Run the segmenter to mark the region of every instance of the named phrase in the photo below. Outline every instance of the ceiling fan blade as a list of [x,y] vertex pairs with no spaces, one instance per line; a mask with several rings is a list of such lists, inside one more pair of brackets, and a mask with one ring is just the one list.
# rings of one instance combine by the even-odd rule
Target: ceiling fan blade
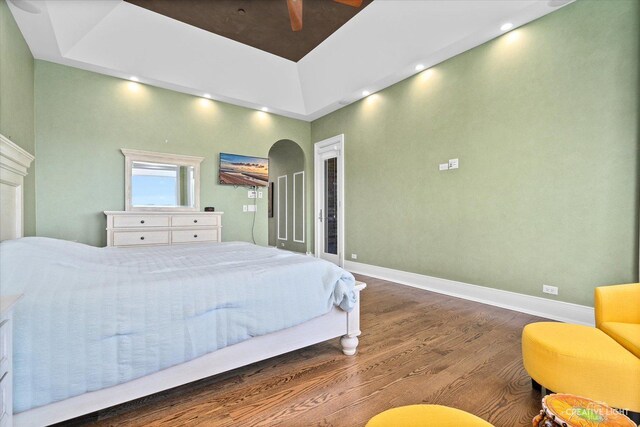
[[333,0],[336,2],[350,6],[355,7],[360,7],[362,4],[363,0]]
[[291,28],[293,32],[301,31],[303,26],[303,17],[302,13],[303,9],[303,0],[287,0],[287,4],[290,18]]

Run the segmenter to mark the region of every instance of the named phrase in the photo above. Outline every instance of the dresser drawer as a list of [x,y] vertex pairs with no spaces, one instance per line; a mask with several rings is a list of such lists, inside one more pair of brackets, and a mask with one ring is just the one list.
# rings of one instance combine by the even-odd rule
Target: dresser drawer
[[218,215],[195,216],[197,215],[177,215],[172,217],[171,222],[172,226],[218,226]]
[[163,244],[169,244],[169,231],[113,231],[113,244],[116,246],[152,245]]
[[193,230],[175,230],[171,232],[172,239],[172,243],[182,243],[205,242],[218,241],[218,229],[195,229]]
[[0,321],[0,366],[4,366],[9,358],[9,339],[11,331],[10,330],[11,325],[9,319],[4,320]]
[[113,216],[113,226],[118,228],[133,227],[165,227],[169,226],[169,216],[157,215],[141,215],[131,216],[128,215],[124,216]]

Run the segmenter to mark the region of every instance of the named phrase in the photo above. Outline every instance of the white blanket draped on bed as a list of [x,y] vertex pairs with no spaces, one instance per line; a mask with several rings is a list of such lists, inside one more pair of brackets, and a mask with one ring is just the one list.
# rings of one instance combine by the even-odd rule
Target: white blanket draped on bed
[[19,412],[84,393],[122,383],[198,357],[204,354],[247,339],[296,325],[326,313],[335,305],[349,312],[355,303],[354,279],[351,274],[332,264],[315,258],[238,242],[128,249],[116,248],[97,248],[65,241],[33,237],[0,243],[0,294],[24,293],[14,312],[14,410]]

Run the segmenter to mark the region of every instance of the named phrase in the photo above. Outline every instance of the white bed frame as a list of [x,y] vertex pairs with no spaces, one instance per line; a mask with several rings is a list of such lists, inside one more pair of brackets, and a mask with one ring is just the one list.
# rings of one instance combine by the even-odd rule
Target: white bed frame
[[[335,306],[329,313],[293,327],[266,335],[253,338],[208,354],[185,363],[168,368],[153,374],[111,387],[87,393],[13,415],[14,426],[31,426],[38,427],[63,421],[172,388],[331,339],[339,337],[343,353],[350,356],[356,353],[360,332],[360,292],[367,286],[363,283],[357,281],[356,288],[357,303],[349,314]],[[33,156],[18,147],[0,134],[1,145],[0,156],[0,190],[3,204],[11,207],[11,213],[7,215],[3,206],[0,220],[2,240],[23,237],[23,191],[22,182]]]
[[358,302],[350,314],[336,308],[327,314],[291,328],[266,335],[255,337],[237,344],[224,348],[187,362],[122,384],[81,395],[33,409],[14,415],[14,425],[39,427],[73,418],[211,376],[321,342],[342,336],[341,341],[343,354],[354,355],[358,344],[359,328],[359,292],[367,286],[363,283],[357,283]]

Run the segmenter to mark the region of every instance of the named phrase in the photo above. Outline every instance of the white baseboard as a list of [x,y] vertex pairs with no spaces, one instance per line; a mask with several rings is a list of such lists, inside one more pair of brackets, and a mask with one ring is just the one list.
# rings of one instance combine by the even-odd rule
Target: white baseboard
[[426,290],[503,308],[563,322],[594,326],[594,309],[591,307],[512,292],[455,281],[356,262],[345,260],[344,267],[348,271]]

